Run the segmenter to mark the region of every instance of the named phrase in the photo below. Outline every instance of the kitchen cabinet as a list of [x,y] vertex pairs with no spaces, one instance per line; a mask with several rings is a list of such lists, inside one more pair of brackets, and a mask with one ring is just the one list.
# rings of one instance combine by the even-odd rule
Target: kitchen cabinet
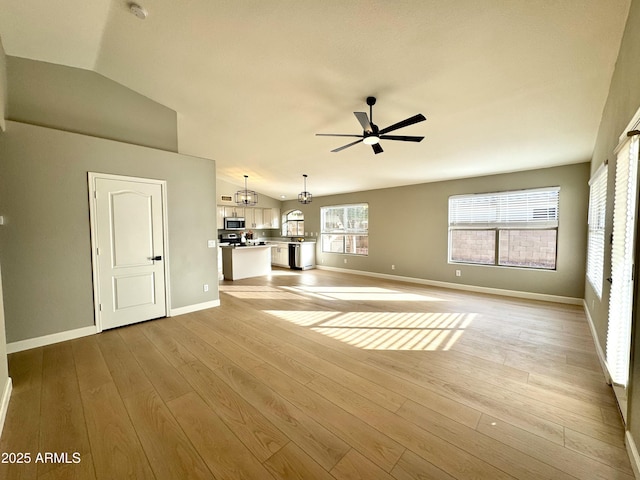
[[245,217],[245,208],[243,207],[231,206],[225,206],[224,209],[224,216],[227,217],[231,217],[238,218]]
[[284,267],[289,267],[289,262],[288,243],[272,243],[271,246],[272,249],[271,260],[272,265]]
[[236,280],[267,275],[271,272],[271,251],[269,246],[266,245],[237,247],[235,246],[222,246],[223,275],[225,280]]
[[297,248],[297,266],[293,268],[306,269],[315,268],[315,254],[316,242],[271,242],[271,259],[272,265],[289,268],[291,267],[290,260],[290,246],[294,244]]
[[265,228],[280,228],[280,210],[277,208],[273,208],[269,209],[264,209],[263,216],[265,225],[269,225]]
[[260,208],[245,208],[245,222],[246,228],[254,228],[252,229],[261,228],[271,228],[265,225],[263,219],[263,213],[264,209]]
[[225,206],[219,205],[217,208],[217,229],[224,229],[224,217],[240,217],[245,218],[246,229],[277,229],[280,225],[280,210],[277,208],[268,208]]
[[225,208],[224,206],[217,206],[217,229],[224,229]]
[[263,223],[264,227],[262,228],[272,228],[272,209],[268,208],[264,209],[262,213],[263,217]]

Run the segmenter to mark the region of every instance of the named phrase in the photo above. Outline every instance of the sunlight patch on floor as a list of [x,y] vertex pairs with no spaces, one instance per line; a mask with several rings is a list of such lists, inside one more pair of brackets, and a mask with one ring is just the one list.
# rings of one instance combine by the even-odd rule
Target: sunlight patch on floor
[[280,288],[265,286],[253,286],[231,285],[219,285],[219,291],[234,297],[242,299],[276,299],[280,300],[284,299],[297,300],[299,301],[305,298],[300,295],[289,291],[284,291]]
[[262,286],[240,285],[219,285],[219,291],[229,292],[246,291],[258,291],[262,292],[269,291],[276,292],[280,291],[280,288],[267,286]]
[[297,325],[308,327],[314,331],[356,347],[369,350],[398,350],[443,351],[449,350],[460,338],[471,324],[476,314],[472,313],[452,313],[434,312],[430,313],[408,312],[358,312],[298,311],[267,310],[264,312]]
[[444,300],[435,297],[424,295],[404,292],[378,287],[325,287],[303,286],[297,286],[295,287],[282,287],[288,290],[303,293],[325,299],[341,300],[364,301],[383,301],[387,302],[398,301],[427,301],[431,302]]
[[310,326],[318,324],[323,324],[329,319],[341,314],[341,312],[331,311],[310,311],[288,310],[285,311],[281,310],[265,310],[264,312],[291,323],[302,326]]

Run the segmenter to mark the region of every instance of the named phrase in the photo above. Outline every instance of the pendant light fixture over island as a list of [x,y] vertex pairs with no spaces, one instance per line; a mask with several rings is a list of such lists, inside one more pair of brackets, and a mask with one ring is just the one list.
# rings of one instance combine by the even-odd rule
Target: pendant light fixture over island
[[312,202],[312,194],[306,190],[306,183],[307,175],[303,173],[304,181],[304,190],[299,194],[298,195],[298,201],[303,204],[308,204]]

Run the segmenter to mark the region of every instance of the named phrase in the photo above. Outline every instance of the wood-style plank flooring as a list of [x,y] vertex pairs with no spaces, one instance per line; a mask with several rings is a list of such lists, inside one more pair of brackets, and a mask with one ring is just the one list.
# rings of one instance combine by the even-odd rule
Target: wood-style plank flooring
[[[332,272],[275,270],[270,277],[221,283],[221,307],[143,323],[63,343],[13,354],[8,359],[14,388],[0,445],[0,452],[29,452],[31,464],[0,464],[0,479],[400,479],[531,479],[633,479],[624,443],[623,429],[611,388],[605,383],[582,307],[469,293]],[[38,453],[68,453],[70,463],[36,462]],[[71,463],[76,451],[81,463]]]

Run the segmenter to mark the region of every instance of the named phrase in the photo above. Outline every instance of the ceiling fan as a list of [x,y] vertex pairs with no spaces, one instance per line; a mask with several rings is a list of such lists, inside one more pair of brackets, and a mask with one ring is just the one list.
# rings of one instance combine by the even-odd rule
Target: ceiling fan
[[356,137],[361,139],[337,148],[331,151],[335,153],[362,142],[367,145],[371,145],[375,154],[383,153],[383,148],[379,145],[380,140],[393,140],[402,141],[419,142],[425,138],[421,136],[386,135],[390,132],[426,120],[424,115],[418,114],[380,130],[373,122],[372,108],[376,101],[376,97],[367,97],[366,101],[370,108],[369,116],[364,112],[353,112],[363,129],[363,135],[347,134],[315,134],[318,136]]

